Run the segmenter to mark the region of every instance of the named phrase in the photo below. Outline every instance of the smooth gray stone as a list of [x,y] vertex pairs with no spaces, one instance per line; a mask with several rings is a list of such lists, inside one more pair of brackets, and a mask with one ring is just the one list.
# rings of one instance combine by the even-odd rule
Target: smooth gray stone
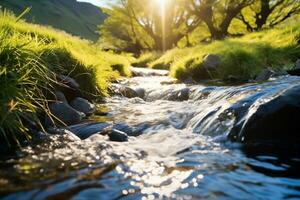
[[100,134],[105,130],[103,129],[110,127],[108,126],[112,126],[112,123],[108,123],[104,122],[105,123],[93,122],[87,122],[89,123],[84,123],[76,125],[70,126],[69,125],[68,129],[80,138],[84,140],[91,136],[95,134]]

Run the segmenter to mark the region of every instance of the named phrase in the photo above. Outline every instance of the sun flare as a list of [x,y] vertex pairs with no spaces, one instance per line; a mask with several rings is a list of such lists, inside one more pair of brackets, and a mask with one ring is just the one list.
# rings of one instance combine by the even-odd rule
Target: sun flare
[[168,0],[156,0],[156,3],[161,10],[164,10],[168,2]]

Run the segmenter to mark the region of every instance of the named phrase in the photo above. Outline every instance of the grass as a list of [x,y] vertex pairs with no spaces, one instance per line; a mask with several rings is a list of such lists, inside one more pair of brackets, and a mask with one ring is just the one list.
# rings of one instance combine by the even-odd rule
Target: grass
[[142,53],[139,57],[132,62],[132,66],[136,67],[140,67],[145,68],[150,67],[149,64],[150,63],[156,60],[160,57],[161,57],[162,53],[160,52],[156,52],[152,51],[154,52],[146,52]]
[[[171,75],[181,80],[184,80],[191,76],[196,80],[200,80],[208,78],[214,78],[225,79],[232,76],[245,80],[253,78],[265,68],[272,68],[275,70],[288,69],[292,67],[294,62],[300,58],[300,24],[298,22],[285,28],[273,29],[255,33],[252,33],[239,38],[231,38],[221,41],[217,41],[207,44],[200,44],[194,47],[181,49],[177,48],[167,51],[164,55],[148,64],[152,68],[170,69]],[[221,60],[221,65],[217,71],[212,71],[208,73],[203,68],[203,57],[208,54],[215,54],[220,56]]]
[[47,95],[52,93],[56,84],[56,74],[62,74],[67,75],[73,78],[80,84],[81,88],[85,95],[91,98],[101,97],[107,95],[110,82],[115,80],[121,75],[130,75],[128,68],[132,59],[130,55],[118,55],[111,52],[104,52],[99,50],[89,42],[51,28],[30,24],[23,21],[6,11],[0,11],[0,83],[1,87],[0,94],[0,141],[15,142],[19,139],[31,139],[31,134],[27,127],[29,124],[42,128],[38,117],[40,113],[48,112],[47,107]]
[[67,32],[93,41],[97,41],[99,37],[97,33],[98,29],[98,25],[102,23],[105,20],[106,16],[101,10],[100,8],[88,3],[78,2],[74,0],[47,0],[39,1],[17,0],[0,0],[0,6],[1,6],[12,11],[18,15],[20,13],[27,7],[32,7],[31,12],[24,17],[27,21],[39,24],[48,25],[63,30]]

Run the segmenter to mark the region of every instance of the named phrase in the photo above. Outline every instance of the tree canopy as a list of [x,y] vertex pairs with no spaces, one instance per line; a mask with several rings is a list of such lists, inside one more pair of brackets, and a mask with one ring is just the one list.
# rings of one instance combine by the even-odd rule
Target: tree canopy
[[100,44],[106,48],[123,50],[137,53],[143,50],[155,50],[164,51],[178,46],[180,41],[185,41],[184,45],[190,45],[190,37],[196,33],[204,35],[208,32],[210,40],[223,39],[232,33],[229,31],[237,29],[233,22],[237,22],[239,29],[250,32],[272,27],[299,13],[300,9],[300,0],[155,0],[151,1],[147,0],[120,0],[120,3],[110,8],[103,8],[103,10],[108,16],[104,23],[100,27]]

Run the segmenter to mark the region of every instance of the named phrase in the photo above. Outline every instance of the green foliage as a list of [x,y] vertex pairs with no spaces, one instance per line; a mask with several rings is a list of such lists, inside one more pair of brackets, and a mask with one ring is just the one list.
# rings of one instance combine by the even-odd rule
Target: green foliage
[[[209,44],[203,44],[190,48],[186,48],[180,49],[176,48],[167,52],[157,60],[151,63],[151,66],[161,64],[165,66],[170,65],[171,75],[179,79],[182,80],[192,76],[195,80],[206,78],[216,78],[225,79],[230,76],[234,76],[244,80],[252,78],[259,73],[262,69],[270,67],[276,70],[287,68],[290,68],[293,64],[300,56],[300,48],[299,44],[300,32],[300,27],[298,23],[288,28],[275,29],[249,34],[240,38],[227,39],[223,41],[216,41]],[[220,56],[221,60],[221,65],[217,71],[212,71],[208,72],[202,67],[203,57],[208,54],[215,54]]]
[[132,59],[129,55],[117,55],[111,52],[103,52],[98,50],[97,47],[88,42],[53,29],[26,23],[22,21],[5,11],[0,13],[0,83],[1,87],[0,94],[0,138],[4,138],[8,141],[17,141],[18,138],[30,138],[30,134],[27,128],[26,124],[34,124],[39,125],[38,114],[41,112],[47,112],[47,102],[46,97],[47,93],[52,93],[56,82],[56,74],[63,74],[73,77],[81,86],[81,90],[91,97],[107,95],[108,83],[114,80],[120,76],[118,72],[114,71],[111,66],[118,65],[122,65],[124,74],[128,75],[128,68]]
[[97,33],[96,33],[98,25],[103,22],[106,16],[99,8],[93,5],[88,3],[78,2],[75,0],[45,0],[41,1],[35,0],[0,0],[0,6],[1,6],[12,11],[17,15],[23,11],[27,7],[32,7],[31,12],[25,15],[24,17],[27,21],[40,24],[47,25],[64,30],[69,33],[94,41],[97,41],[99,37]]
[[187,10],[186,0],[167,0],[159,2],[160,1],[138,0],[122,0],[120,4],[110,9],[102,9],[109,16],[100,27],[100,33],[101,37],[99,43],[105,48],[110,48],[128,51],[136,53],[140,53],[143,49],[148,51],[155,50],[164,51],[173,47],[187,34],[193,31],[197,27],[198,22],[187,23],[191,18],[190,14]]

